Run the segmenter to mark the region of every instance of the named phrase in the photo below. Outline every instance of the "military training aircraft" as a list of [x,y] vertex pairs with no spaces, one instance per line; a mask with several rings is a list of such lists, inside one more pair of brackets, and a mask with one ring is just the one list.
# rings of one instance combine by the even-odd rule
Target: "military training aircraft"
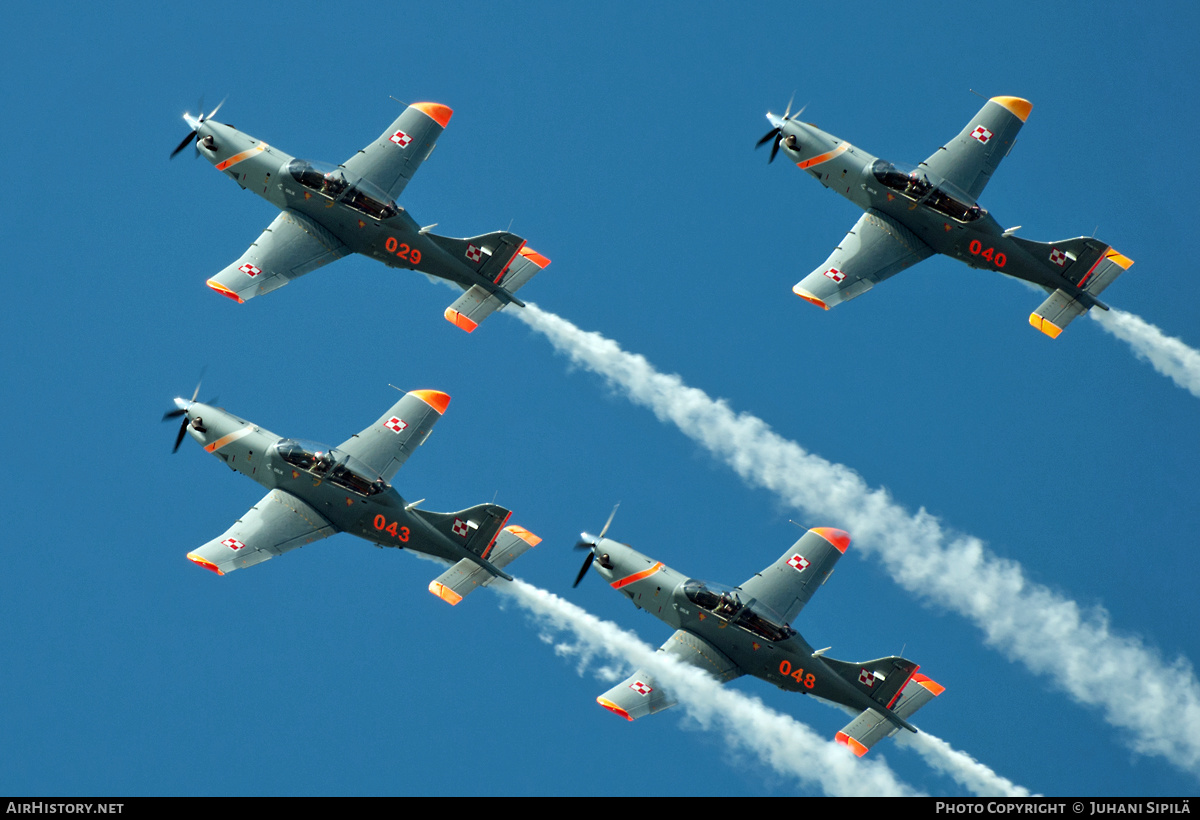
[[511,512],[495,504],[480,504],[455,513],[435,513],[415,509],[420,502],[408,502],[388,483],[415,449],[423,444],[450,401],[450,396],[432,389],[408,392],[375,423],[335,448],[309,441],[283,438],[215,406],[177,397],[163,420],[183,417],[175,443],[176,451],[186,433],[230,467],[269,488],[267,495],[221,535],[186,555],[189,560],[220,575],[258,563],[339,532],[349,532],[380,546],[414,550],[454,564],[430,584],[429,591],[453,605],[479,586],[487,586],[495,576],[511,580],[502,568],[542,540],[521,526],[505,526]]
[[466,292],[445,311],[446,319],[469,333],[488,315],[509,303],[524,306],[513,294],[551,261],[527,246],[523,238],[503,231],[462,239],[439,236],[420,226],[395,201],[424,160],[428,159],[453,110],[438,103],[416,103],[408,107],[377,140],[338,166],[298,159],[213,118],[221,104],[208,114],[183,115],[192,130],[171,154],[172,158],[194,141],[197,151],[241,186],[265,198],[282,211],[241,257],[206,282],[210,288],[240,303],[276,289],[305,274],[349,254],[362,253],[394,267],[411,269],[458,284]]
[[[735,589],[690,578],[622,544],[604,537],[608,523],[598,537],[583,533],[577,547],[590,550],[575,582],[577,586],[594,562],[604,580],[635,603],[677,630],[659,651],[708,673],[723,683],[745,674],[757,676],[786,690],[814,695],[858,715],[835,738],[860,757],[878,741],[903,729],[918,731],[906,720],[945,688],[918,672],[918,665],[900,657],[889,657],[858,663],[835,660],[814,649],[789,624],[831,573],[850,542],[849,534],[834,528],[818,528],[807,531],[779,560]],[[676,702],[647,671],[640,670],[596,699],[601,706],[631,721],[667,708]]]
[[767,113],[772,129],[758,143],[758,147],[773,139],[770,162],[780,149],[801,168],[866,211],[829,258],[793,288],[794,294],[825,309],[859,296],[887,278],[937,252],[951,256],[975,268],[989,269],[1031,282],[1051,294],[1030,316],[1030,324],[1053,339],[1075,318],[1094,306],[1109,309],[1096,297],[1134,262],[1095,238],[1081,237],[1042,244],[1013,236],[1019,226],[1005,230],[976,202],[991,176],[1012,146],[1033,105],[1020,97],[992,97],[954,140],[943,146],[916,168],[882,160],[820,129],[796,120],[789,107],[782,118]]

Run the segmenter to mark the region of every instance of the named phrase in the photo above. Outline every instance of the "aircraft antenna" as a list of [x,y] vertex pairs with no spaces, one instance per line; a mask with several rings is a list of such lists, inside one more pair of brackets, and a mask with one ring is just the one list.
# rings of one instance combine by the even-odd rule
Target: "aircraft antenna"
[[970,93],[974,94],[982,99],[989,99],[982,95],[977,92],[974,91],[974,89],[969,89]]
[[397,387],[394,385],[389,383],[388,386],[391,387],[399,392],[405,393],[406,391],[402,390],[401,388]]
[[793,524],[799,528],[804,529],[802,525],[795,521],[791,519],[789,519],[789,523]]
[[399,103],[407,107],[408,104],[403,101],[398,99],[391,95],[389,95],[390,98]]

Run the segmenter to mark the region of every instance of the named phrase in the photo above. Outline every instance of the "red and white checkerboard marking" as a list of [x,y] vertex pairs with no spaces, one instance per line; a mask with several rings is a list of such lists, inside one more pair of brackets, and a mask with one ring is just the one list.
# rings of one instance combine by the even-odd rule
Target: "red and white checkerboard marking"
[[238,270],[252,277],[256,276],[261,273],[261,269],[253,264],[247,263],[240,266]]
[[471,244],[468,244],[465,255],[470,260],[477,263],[481,260],[482,254],[482,249]]
[[389,141],[397,145],[402,148],[408,147],[412,140],[411,136],[400,130],[399,130],[389,137]]
[[455,534],[461,537],[466,537],[470,531],[468,523],[460,519],[456,518],[453,525],[452,530]]
[[796,554],[789,558],[787,562],[789,566],[791,566],[798,571],[804,571],[810,564],[809,560],[798,554]]
[[975,128],[971,134],[971,137],[982,143],[986,144],[994,134],[984,126],[980,125]]
[[831,268],[824,272],[825,276],[838,283],[842,282],[847,277],[844,273],[835,268]]
[[240,550],[245,547],[245,544],[239,540],[231,537],[224,540],[220,543],[234,551]]
[[399,433],[406,429],[408,426],[407,422],[397,417],[392,416],[385,424],[385,427],[389,428],[395,433]]
[[636,680],[628,687],[644,697],[653,691],[653,688],[640,680]]
[[1051,262],[1061,267],[1065,267],[1067,258],[1066,254],[1056,248],[1053,248],[1049,258]]
[[859,681],[869,688],[873,688],[874,682],[876,681],[876,677],[874,673],[868,669],[862,668],[860,672]]

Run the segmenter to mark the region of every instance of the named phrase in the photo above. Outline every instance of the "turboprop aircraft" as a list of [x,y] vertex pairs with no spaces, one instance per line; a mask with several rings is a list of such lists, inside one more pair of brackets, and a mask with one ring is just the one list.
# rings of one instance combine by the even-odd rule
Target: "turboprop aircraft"
[[[583,533],[577,547],[590,550],[575,582],[576,587],[593,564],[603,579],[633,602],[677,630],[658,651],[704,671],[723,683],[748,673],[787,690],[816,696],[858,714],[835,738],[861,757],[878,741],[902,729],[917,732],[907,719],[945,688],[918,672],[918,664],[897,656],[856,663],[836,660],[815,649],[789,625],[827,578],[851,541],[847,532],[832,528],[811,528],[776,562],[735,588],[692,579],[632,549],[627,545],[604,537],[608,523],[598,537]],[[601,706],[631,721],[667,708],[676,702],[652,675],[641,669],[596,699]]]
[[187,434],[232,469],[255,480],[270,491],[223,534],[186,555],[191,561],[220,575],[254,565],[339,532],[350,532],[379,546],[413,550],[450,562],[453,566],[430,584],[429,591],[453,605],[479,586],[486,586],[496,577],[512,580],[502,569],[542,539],[520,526],[505,526],[512,512],[495,504],[480,504],[455,513],[426,512],[407,502],[389,483],[413,451],[424,442],[448,405],[451,397],[434,389],[408,392],[375,423],[334,448],[313,442],[282,437],[210,404],[179,398],[163,420],[183,417],[174,450]]
[[361,253],[393,267],[405,268],[449,280],[466,292],[444,312],[447,320],[469,333],[488,315],[510,303],[525,306],[513,294],[551,261],[529,248],[521,237],[503,231],[462,239],[439,236],[420,226],[395,202],[421,164],[430,156],[453,111],[447,106],[427,102],[411,104],[377,140],[338,166],[298,159],[213,118],[221,104],[208,114],[183,115],[192,130],[170,155],[174,157],[194,141],[197,151],[243,188],[255,192],[282,211],[242,256],[206,282],[210,288],[240,303],[278,288],[303,275],[351,253]]
[[992,270],[1031,282],[1051,294],[1030,316],[1030,324],[1055,339],[1066,325],[1092,307],[1109,308],[1096,297],[1134,262],[1096,238],[1080,237],[1048,243],[1033,242],[1012,235],[1020,226],[1005,229],[976,202],[994,171],[1011,150],[1033,104],[1018,97],[992,97],[958,135],[915,168],[883,160],[810,124],[797,121],[788,108],[782,118],[767,113],[772,128],[757,145],[773,140],[769,162],[780,151],[823,184],[866,211],[829,258],[793,288],[794,294],[826,310],[860,295],[900,271],[938,252],[959,259],[972,267]]

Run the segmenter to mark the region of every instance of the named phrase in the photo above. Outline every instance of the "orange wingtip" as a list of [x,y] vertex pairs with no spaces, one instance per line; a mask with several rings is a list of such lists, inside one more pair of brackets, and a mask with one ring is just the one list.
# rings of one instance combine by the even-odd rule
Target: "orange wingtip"
[[188,553],[186,557],[194,563],[219,575],[225,574],[220,570],[216,564],[194,553]]
[[616,714],[625,718],[626,720],[633,721],[633,719],[628,712],[618,706],[614,703],[602,697],[597,697],[597,703],[606,709]]
[[451,399],[450,396],[442,392],[434,390],[419,390],[415,391],[410,391],[409,395],[415,396],[423,401],[438,412],[440,415],[444,413]]
[[460,602],[463,596],[460,595],[439,582],[433,580],[428,588],[431,593],[453,606]]
[[523,246],[520,251],[520,255],[528,259],[540,268],[545,268],[550,264],[551,260],[537,252],[527,246]]
[[1003,107],[1019,118],[1024,123],[1032,109],[1032,103],[1022,98],[1007,96],[998,96],[991,98],[990,102],[995,102]]
[[473,331],[479,324],[451,308],[447,308],[443,315],[446,319],[457,327],[469,333]]
[[416,109],[427,115],[436,122],[444,129],[450,120],[453,112],[449,107],[438,103],[424,102],[413,104],[411,107]]
[[809,530],[819,535],[827,541],[840,552],[844,554],[851,542],[851,536],[846,532],[840,529],[823,527]]
[[824,302],[810,293],[803,289],[797,284],[793,289],[793,293],[806,301],[818,306],[825,310],[829,310],[829,306]]
[[1110,248],[1105,257],[1114,263],[1127,270],[1133,263],[1133,260],[1132,260],[1115,250]]
[[1032,326],[1046,335],[1053,339],[1058,337],[1063,330],[1036,313],[1032,313],[1029,318],[1029,321]]
[[835,737],[836,742],[846,746],[852,750],[856,756],[861,757],[867,753],[868,748],[855,739],[844,733],[839,731]]
[[215,291],[234,300],[239,303],[243,303],[244,301],[237,293],[211,279],[206,281],[206,285]]
[[517,525],[512,525],[504,529],[508,532],[529,544],[530,547],[534,547],[541,543],[542,539],[526,529]]
[[923,674],[913,674],[912,681],[927,689],[932,695],[937,696],[945,691],[945,687],[937,683]]

